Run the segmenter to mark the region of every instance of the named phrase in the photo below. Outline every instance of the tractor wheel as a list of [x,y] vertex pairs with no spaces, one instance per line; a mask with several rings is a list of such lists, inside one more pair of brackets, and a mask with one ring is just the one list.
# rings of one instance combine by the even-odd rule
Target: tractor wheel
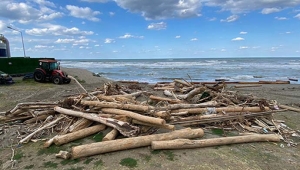
[[44,73],[40,71],[36,71],[35,73],[34,71],[34,80],[38,82],[43,82],[45,78],[45,77]]
[[54,84],[62,84],[62,80],[63,81],[61,77],[59,76],[54,76],[52,80]]
[[71,79],[68,79],[65,83],[65,84],[69,84],[71,81]]

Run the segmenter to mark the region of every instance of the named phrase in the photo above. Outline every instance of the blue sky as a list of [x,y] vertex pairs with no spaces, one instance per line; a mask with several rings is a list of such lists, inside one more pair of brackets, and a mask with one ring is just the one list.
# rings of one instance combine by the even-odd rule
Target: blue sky
[[0,11],[0,31],[10,42],[11,56],[23,56],[23,51],[20,33],[7,28],[8,25],[23,32],[26,55],[32,57],[54,57],[60,59],[85,59],[152,58],[179,58],[246,57],[300,57],[300,0],[47,0],[1,0]]

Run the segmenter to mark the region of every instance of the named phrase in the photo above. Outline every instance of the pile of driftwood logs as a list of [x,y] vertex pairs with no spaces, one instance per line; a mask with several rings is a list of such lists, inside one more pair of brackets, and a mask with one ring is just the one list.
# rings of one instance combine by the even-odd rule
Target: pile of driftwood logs
[[[293,144],[289,139],[290,135],[297,133],[279,121],[273,119],[272,113],[292,108],[283,105],[279,105],[274,101],[268,101],[264,99],[259,99],[251,95],[239,94],[235,91],[227,90],[225,83],[205,84],[196,84],[181,80],[175,80],[170,83],[158,83],[154,86],[154,90],[162,90],[160,95],[154,95],[150,92],[141,90],[138,84],[130,84],[122,85],[108,83],[92,92],[67,97],[63,100],[54,103],[42,102],[19,103],[16,107],[6,112],[4,116],[0,116],[1,120],[7,122],[17,122],[23,126],[18,131],[20,139],[19,143],[25,143],[34,139],[48,138],[43,147],[48,147],[53,144],[60,145],[95,134],[103,130],[108,126],[113,128],[112,132],[107,133],[102,142],[88,144],[72,147],[71,152],[62,151],[55,156],[66,159],[83,157],[98,154],[146,146],[151,146],[152,149],[170,149],[191,148],[260,141],[270,141],[277,142],[281,140]],[[236,130],[244,135],[199,140],[204,134],[205,128],[219,128],[227,130]],[[167,129],[169,133],[157,133],[157,129]]]

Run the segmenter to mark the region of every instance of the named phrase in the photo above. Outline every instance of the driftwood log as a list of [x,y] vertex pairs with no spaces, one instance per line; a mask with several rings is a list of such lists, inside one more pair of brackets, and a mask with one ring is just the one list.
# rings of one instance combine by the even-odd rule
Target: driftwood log
[[77,117],[80,117],[95,121],[117,129],[119,132],[125,136],[134,136],[138,135],[139,131],[139,128],[135,126],[130,125],[129,123],[114,119],[110,118],[104,118],[96,114],[90,113],[85,113],[77,111],[66,109],[57,106],[53,108],[55,109],[54,110],[60,113]]
[[211,107],[213,108],[198,108],[182,109],[172,110],[171,114],[172,113],[188,112],[190,114],[213,114],[223,112],[255,112],[268,111],[271,109],[268,107],[264,107],[263,109],[259,107],[238,107],[234,106],[232,107],[221,107],[217,108]]
[[104,153],[123,150],[141,147],[148,146],[150,145],[152,141],[168,140],[180,138],[196,138],[204,136],[204,132],[201,128],[197,129],[186,128],[186,129],[179,130],[170,132],[171,133],[158,134],[128,138],[114,140],[112,141],[108,141],[100,142],[89,144],[72,147],[72,152],[71,154],[73,159]]
[[110,114],[114,114],[125,115],[128,117],[141,121],[146,122],[153,124],[161,125],[166,124],[166,121],[164,119],[151,117],[142,115],[140,114],[129,111],[118,109],[109,108],[105,108],[101,110],[102,112]]
[[99,125],[92,126],[84,129],[79,130],[75,132],[57,136],[54,138],[54,142],[56,145],[60,145],[71,142],[72,141],[86,137],[96,133],[105,129],[106,127],[105,125],[101,124]]
[[117,137],[118,134],[118,130],[114,129],[113,129],[108,133],[106,134],[102,140],[102,141],[106,141],[113,140]]
[[240,136],[230,137],[214,138],[210,139],[196,140],[182,139],[178,139],[166,141],[152,141],[151,143],[151,147],[153,150],[164,149],[181,149],[200,148],[214,146],[242,143],[257,142],[279,142],[281,138],[281,136],[274,134],[254,134],[252,135]]

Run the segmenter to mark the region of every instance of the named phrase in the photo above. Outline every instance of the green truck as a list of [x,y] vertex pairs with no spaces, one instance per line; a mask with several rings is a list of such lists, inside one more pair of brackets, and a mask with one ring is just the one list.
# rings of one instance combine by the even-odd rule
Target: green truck
[[[0,34],[0,71],[12,75],[23,75],[34,72],[35,68],[39,67],[39,60],[44,59],[46,58],[38,58],[22,57],[11,57],[10,50],[9,42],[8,39],[5,38],[4,35]],[[47,58],[48,59],[53,59],[54,61],[54,58]]]

